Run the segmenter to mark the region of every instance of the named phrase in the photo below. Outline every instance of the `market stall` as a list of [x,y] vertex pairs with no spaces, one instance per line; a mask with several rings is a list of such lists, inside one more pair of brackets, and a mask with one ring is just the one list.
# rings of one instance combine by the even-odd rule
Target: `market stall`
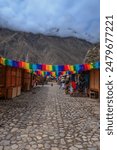
[[0,96],[6,98],[13,98],[21,94],[21,77],[22,69],[18,68],[11,67],[0,65]]
[[94,69],[96,70],[91,70],[90,73],[90,85],[89,90],[90,88],[90,93],[89,94],[91,98],[98,98],[100,94],[100,70],[98,69]]

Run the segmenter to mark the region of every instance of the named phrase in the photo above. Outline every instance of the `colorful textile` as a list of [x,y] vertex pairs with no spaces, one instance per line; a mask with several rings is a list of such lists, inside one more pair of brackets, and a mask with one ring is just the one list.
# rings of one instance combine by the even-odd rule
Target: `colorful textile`
[[71,84],[73,89],[76,90],[76,85],[75,81],[72,81]]
[[57,65],[41,64],[32,64],[27,62],[19,61],[11,60],[6,58],[0,57],[0,64],[7,66],[19,68],[23,69],[30,70],[30,72],[35,74],[44,76],[48,76],[53,75],[51,76],[57,77],[61,75],[74,74],[93,69],[99,69],[100,67],[100,62],[98,62],[87,64],[82,64],[68,65],[70,64],[64,65]]

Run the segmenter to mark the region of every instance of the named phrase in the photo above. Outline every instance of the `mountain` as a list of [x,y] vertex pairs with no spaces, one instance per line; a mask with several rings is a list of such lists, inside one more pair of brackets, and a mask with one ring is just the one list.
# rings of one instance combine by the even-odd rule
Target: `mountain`
[[95,44],[95,46],[91,49],[89,49],[85,57],[84,62],[85,63],[89,63],[93,62],[100,61],[100,43],[99,43]]
[[[27,32],[13,31],[8,29],[0,28],[0,56],[1,56],[16,60],[28,61],[32,63],[37,63],[56,64],[78,64],[83,63],[83,61],[88,50],[94,47],[94,44],[91,43],[85,40],[76,38],[74,37],[64,37],[52,36],[40,34],[26,33]],[[52,30],[57,32],[60,30],[58,29],[54,29]]]
[[96,39],[98,38],[86,32],[79,32],[71,28],[63,28],[65,29],[61,28],[63,29],[57,28],[51,28],[45,31],[46,35],[50,35],[62,37],[69,37],[69,35],[73,37],[80,38],[80,39],[84,39],[93,43],[97,43],[98,40],[99,42],[99,39]]

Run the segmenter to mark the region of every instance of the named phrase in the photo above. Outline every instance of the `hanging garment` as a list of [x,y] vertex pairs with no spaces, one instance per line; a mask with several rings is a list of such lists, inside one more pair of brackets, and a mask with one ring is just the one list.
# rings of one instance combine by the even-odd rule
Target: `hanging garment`
[[75,91],[76,89],[76,85],[75,81],[72,81],[71,83],[72,85],[72,87]]
[[72,74],[71,77],[71,81],[74,81],[75,83],[75,74]]

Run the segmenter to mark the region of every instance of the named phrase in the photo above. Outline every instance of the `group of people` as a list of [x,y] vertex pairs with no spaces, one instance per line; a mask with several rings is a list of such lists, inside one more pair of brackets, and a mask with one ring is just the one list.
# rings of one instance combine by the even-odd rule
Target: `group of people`
[[76,92],[83,95],[84,96],[85,96],[87,92],[88,84],[87,76],[84,75],[86,74],[81,74],[77,76],[76,74],[71,74],[73,75],[68,75],[60,76],[58,80],[60,85],[59,89],[60,88],[64,89],[66,94],[68,94],[72,95]]

